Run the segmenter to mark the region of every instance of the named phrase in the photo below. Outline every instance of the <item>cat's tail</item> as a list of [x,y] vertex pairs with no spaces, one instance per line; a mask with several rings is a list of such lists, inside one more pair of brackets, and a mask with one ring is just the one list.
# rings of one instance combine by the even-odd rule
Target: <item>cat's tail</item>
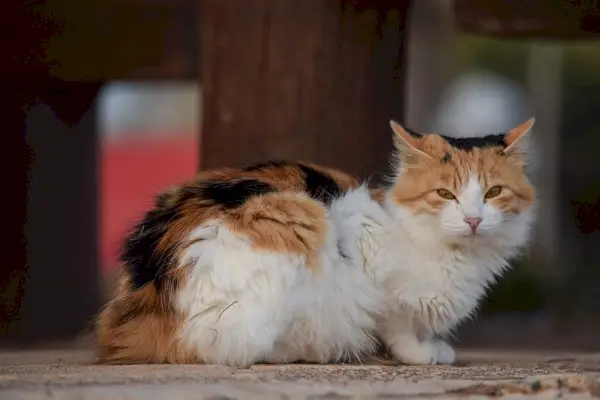
[[255,248],[265,251],[280,252],[301,254],[306,256],[308,267],[315,267],[317,253],[324,244],[328,233],[328,225],[325,206],[321,203],[300,192],[277,192],[250,198],[245,204],[227,215],[225,222],[233,233],[248,238]]

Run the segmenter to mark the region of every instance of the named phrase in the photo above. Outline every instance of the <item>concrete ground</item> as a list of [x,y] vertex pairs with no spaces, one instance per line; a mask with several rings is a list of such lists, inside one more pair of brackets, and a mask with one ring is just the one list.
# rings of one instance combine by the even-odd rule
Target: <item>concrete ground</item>
[[257,365],[247,370],[238,370],[217,366],[179,365],[110,366],[92,365],[93,354],[86,350],[57,350],[0,352],[0,399],[97,399],[116,400],[184,398],[197,399],[396,399],[509,398],[559,398],[586,399],[600,397],[600,353],[535,353],[496,351],[459,351],[460,362],[455,366],[414,367],[385,365]]

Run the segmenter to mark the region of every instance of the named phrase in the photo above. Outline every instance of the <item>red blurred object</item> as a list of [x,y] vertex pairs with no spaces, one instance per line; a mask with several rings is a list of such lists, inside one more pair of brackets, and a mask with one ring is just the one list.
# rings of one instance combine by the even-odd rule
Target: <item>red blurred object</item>
[[103,274],[110,272],[118,265],[117,259],[119,247],[124,235],[136,220],[151,207],[154,195],[169,186],[190,178],[196,173],[199,164],[197,135],[184,132],[169,132],[160,135],[162,139],[143,140],[144,135],[134,135],[143,139],[122,141],[104,145],[101,157],[101,211],[100,254]]

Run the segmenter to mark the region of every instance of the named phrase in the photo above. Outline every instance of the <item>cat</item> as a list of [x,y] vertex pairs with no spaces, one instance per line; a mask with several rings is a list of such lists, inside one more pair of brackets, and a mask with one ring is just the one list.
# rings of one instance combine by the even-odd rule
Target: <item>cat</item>
[[209,363],[244,368],[256,363],[322,363],[359,361],[378,356],[382,344],[397,362],[414,365],[451,364],[456,360],[455,350],[443,339],[462,321],[472,316],[487,287],[508,267],[508,262],[528,244],[536,202],[536,193],[526,174],[533,118],[505,133],[476,138],[455,138],[434,134],[412,134],[391,120],[395,146],[394,171],[389,184],[375,189],[338,170],[303,162],[272,162],[241,168],[222,168],[200,172],[194,179],[157,195],[154,206],[124,239],[121,272],[116,292],[100,313],[96,323],[100,363]]

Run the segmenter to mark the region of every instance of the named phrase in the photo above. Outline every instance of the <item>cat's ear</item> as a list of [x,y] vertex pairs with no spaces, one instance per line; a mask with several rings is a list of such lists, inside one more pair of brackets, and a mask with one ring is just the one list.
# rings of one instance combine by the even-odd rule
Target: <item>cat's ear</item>
[[410,155],[421,155],[431,159],[431,156],[424,152],[421,148],[422,138],[413,136],[408,132],[399,124],[391,119],[390,121],[390,126],[394,134],[394,143],[396,148],[400,154],[401,157],[408,160]]
[[535,122],[535,118],[530,118],[530,119],[513,128],[506,133],[504,140],[506,147],[502,152],[506,154],[517,154],[526,158],[529,154],[531,142],[531,135],[530,133]]

